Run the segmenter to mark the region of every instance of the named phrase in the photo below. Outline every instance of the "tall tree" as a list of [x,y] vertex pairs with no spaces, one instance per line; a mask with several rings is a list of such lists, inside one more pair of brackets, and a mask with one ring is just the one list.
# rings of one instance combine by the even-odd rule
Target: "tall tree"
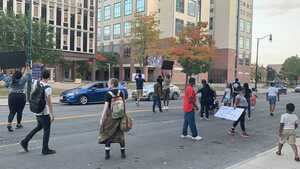
[[297,84],[298,79],[300,76],[300,58],[297,56],[293,56],[288,58],[287,58],[283,64],[281,70],[281,74],[282,74],[290,81],[288,82],[292,82],[295,81]]
[[[28,35],[28,30],[27,25],[29,20],[23,15],[16,15],[10,12],[5,13],[0,13],[0,51],[19,51],[26,50]],[[32,58],[34,62],[40,62],[46,64],[52,64],[57,63],[62,60],[62,55],[60,51],[54,50],[54,35],[53,28],[41,21],[33,22],[32,31],[33,38],[32,39]]]
[[159,34],[160,32],[158,28],[158,23],[156,19],[154,14],[145,16],[144,15],[136,14],[135,17],[135,21],[133,24],[133,31],[134,35],[132,40],[133,50],[133,54],[138,63],[139,63],[141,70],[143,70],[147,60],[147,57],[152,55],[157,52],[158,47],[157,43],[159,39]]
[[186,74],[186,84],[189,77],[193,75],[196,75],[200,73],[206,73],[209,69],[214,49],[213,44],[209,35],[207,31],[207,23],[200,23],[196,26],[189,26],[185,27],[180,35],[176,45],[171,52],[171,55],[176,58],[183,68],[182,72]]

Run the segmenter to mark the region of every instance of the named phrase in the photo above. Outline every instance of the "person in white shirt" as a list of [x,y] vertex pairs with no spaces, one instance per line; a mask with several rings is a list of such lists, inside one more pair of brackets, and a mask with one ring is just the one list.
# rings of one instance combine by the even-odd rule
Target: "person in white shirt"
[[282,149],[285,142],[288,142],[292,148],[294,152],[295,156],[295,161],[297,161],[299,162],[300,160],[296,144],[296,130],[298,127],[298,119],[297,115],[293,114],[295,107],[293,103],[290,103],[286,105],[286,109],[287,113],[283,114],[281,117],[280,123],[279,136],[280,138],[278,146],[278,151],[275,153],[280,156],[281,154]]
[[271,83],[271,85],[268,89],[266,94],[266,98],[268,102],[269,100],[270,110],[269,108],[270,112],[270,116],[274,116],[275,106],[276,106],[276,102],[279,101],[279,92],[278,88],[276,88],[274,83]]

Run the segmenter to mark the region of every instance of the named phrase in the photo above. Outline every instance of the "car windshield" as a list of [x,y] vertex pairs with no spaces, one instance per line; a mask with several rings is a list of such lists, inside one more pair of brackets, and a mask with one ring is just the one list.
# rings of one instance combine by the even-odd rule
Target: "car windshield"
[[144,89],[148,90],[154,88],[154,84],[148,84],[144,86]]
[[81,87],[87,89],[92,87],[99,88],[103,88],[107,87],[107,84],[105,83],[90,83],[92,84],[88,84]]

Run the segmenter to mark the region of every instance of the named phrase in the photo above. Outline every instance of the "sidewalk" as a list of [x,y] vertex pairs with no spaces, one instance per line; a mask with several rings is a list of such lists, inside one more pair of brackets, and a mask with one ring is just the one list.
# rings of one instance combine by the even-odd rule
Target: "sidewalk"
[[[278,156],[274,153],[277,151],[277,147],[274,148],[270,150],[260,154],[251,159],[242,162],[230,167],[225,169],[300,169],[300,162],[298,162],[294,161],[294,154],[291,148],[288,144],[285,144],[283,148],[282,155],[283,156]],[[300,144],[300,139],[297,139],[297,145],[298,145]],[[298,146],[298,150],[299,150],[299,146]]]

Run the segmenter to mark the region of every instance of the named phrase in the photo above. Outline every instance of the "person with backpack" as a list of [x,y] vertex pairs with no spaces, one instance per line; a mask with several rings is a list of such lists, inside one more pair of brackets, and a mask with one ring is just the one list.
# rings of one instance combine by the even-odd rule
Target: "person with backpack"
[[252,91],[249,87],[249,84],[248,83],[244,83],[243,88],[244,91],[245,89],[245,98],[247,99],[248,105],[247,111],[248,113],[248,120],[251,120],[252,119],[251,114],[251,101]]
[[[202,87],[203,88],[199,89],[197,93],[200,93],[201,97],[200,98],[201,109],[200,112],[201,119],[203,119],[203,117],[207,120],[209,120],[209,113],[210,107],[213,101],[213,92],[206,80],[202,80]],[[205,113],[205,118],[204,116]]]
[[17,122],[16,129],[24,128],[23,127],[22,123],[21,125],[22,120],[23,112],[26,102],[25,85],[27,84],[28,86],[31,85],[32,78],[29,66],[26,66],[25,71],[22,73],[21,71],[17,70],[15,72],[12,76],[7,75],[3,73],[0,73],[0,81],[4,81],[5,82],[5,86],[9,89],[8,103],[10,112],[8,116],[8,119],[7,128],[9,132],[13,132],[14,131],[12,125],[13,120],[15,116],[16,113],[17,115]]
[[162,76],[164,80],[163,81],[163,101],[164,105],[163,109],[168,110],[169,108],[170,90],[170,88],[172,77],[172,72],[171,70],[171,74],[167,74],[166,76],[162,70]]
[[100,130],[98,139],[98,143],[100,144],[104,144],[105,146],[105,158],[106,160],[110,159],[110,155],[111,143],[119,143],[120,145],[121,154],[121,158],[126,158],[125,147],[125,139],[124,132],[126,132],[121,129],[121,124],[122,120],[126,114],[126,110],[125,101],[123,94],[117,87],[118,87],[118,80],[114,78],[112,78],[108,83],[110,90],[105,96],[105,103],[100,120]]
[[241,84],[238,78],[236,78],[234,82],[232,84],[233,98],[233,105],[235,103],[235,99],[238,94],[239,94],[242,89]]
[[153,113],[156,113],[155,109],[157,104],[158,107],[160,112],[164,112],[162,110],[161,104],[162,90],[162,84],[161,77],[160,75],[157,79],[157,83],[154,86],[153,101],[153,105],[152,109]]
[[49,143],[51,124],[53,123],[54,119],[53,107],[52,100],[52,89],[48,83],[48,81],[50,77],[50,72],[47,70],[43,70],[42,75],[42,80],[38,81],[34,81],[32,88],[32,91],[30,97],[30,110],[35,114],[37,121],[37,125],[20,143],[20,144],[25,151],[26,152],[28,152],[28,145],[30,141],[36,133],[43,129],[44,133],[43,134],[43,139],[42,154],[45,155],[54,154],[57,152],[56,151],[49,148]]
[[137,96],[136,100],[136,104],[138,107],[140,103],[140,99],[143,95],[143,91],[144,83],[145,82],[144,78],[143,78],[141,73],[140,72],[137,76],[136,74],[135,80],[136,84]]

